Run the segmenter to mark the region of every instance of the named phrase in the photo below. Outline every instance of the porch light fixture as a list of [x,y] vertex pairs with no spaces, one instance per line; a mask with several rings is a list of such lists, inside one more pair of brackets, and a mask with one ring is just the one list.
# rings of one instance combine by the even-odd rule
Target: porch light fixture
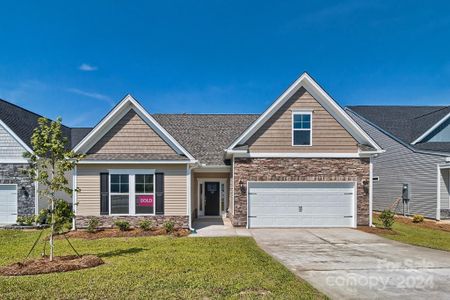
[[363,190],[365,195],[369,194],[369,180],[363,180],[362,182],[363,186]]
[[246,193],[246,186],[245,182],[241,179],[240,178],[239,183],[240,190],[242,193]]

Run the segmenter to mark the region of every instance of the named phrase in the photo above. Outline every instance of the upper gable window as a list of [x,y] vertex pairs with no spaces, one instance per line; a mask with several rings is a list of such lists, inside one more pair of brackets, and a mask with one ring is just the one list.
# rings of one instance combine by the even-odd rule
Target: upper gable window
[[292,116],[292,146],[312,146],[312,132],[311,128],[312,120],[312,112],[294,112]]

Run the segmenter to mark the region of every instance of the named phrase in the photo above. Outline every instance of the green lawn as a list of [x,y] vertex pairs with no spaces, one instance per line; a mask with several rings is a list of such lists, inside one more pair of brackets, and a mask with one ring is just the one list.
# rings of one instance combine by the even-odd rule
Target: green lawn
[[[0,299],[42,299],[46,298],[71,299],[92,299],[96,298],[123,299],[149,298],[158,299],[219,299],[223,298],[240,299],[257,298],[298,299],[302,298],[315,299],[325,297],[307,283],[297,278],[283,266],[262,251],[251,238],[191,238],[148,237],[144,238],[123,238],[92,240],[71,240],[76,248],[83,254],[95,254],[102,257],[106,264],[96,268],[56,274],[16,277],[0,277]],[[0,266],[22,260],[37,236],[38,232],[32,232],[0,230]],[[73,254],[64,240],[57,240],[57,255]],[[33,256],[37,257],[43,248],[40,243]]]
[[[450,232],[445,231],[436,229],[423,228],[419,225],[413,224],[406,224],[398,222],[394,222],[393,229],[396,234],[379,234],[386,238],[414,245],[422,246],[435,249],[450,251]],[[374,216],[374,224],[379,227],[382,227],[382,223],[380,219],[376,216]]]

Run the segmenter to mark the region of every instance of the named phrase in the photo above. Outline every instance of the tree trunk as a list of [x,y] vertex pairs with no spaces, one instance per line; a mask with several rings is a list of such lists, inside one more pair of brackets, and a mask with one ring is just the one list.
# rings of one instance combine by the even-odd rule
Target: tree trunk
[[[51,224],[50,243],[50,261],[53,261],[54,255],[54,239],[53,241],[54,233],[54,227],[55,221],[54,214],[54,210],[55,194],[53,190],[52,189],[51,198]],[[51,182],[53,182],[55,170],[55,163],[53,159],[52,163]]]
[[50,261],[53,261],[54,255],[54,242],[53,238],[54,234],[54,200],[52,196],[51,203],[51,226],[50,241]]

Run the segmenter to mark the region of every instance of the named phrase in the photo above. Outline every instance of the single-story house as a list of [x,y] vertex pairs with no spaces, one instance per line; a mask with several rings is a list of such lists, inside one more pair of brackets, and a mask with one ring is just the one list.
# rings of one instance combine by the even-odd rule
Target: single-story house
[[[392,207],[397,207],[397,213],[404,213],[408,215],[419,214],[436,219],[450,219],[450,112],[450,106],[352,106],[347,108],[347,111],[354,119],[385,151],[372,159],[374,180],[373,185],[373,209],[379,211]],[[409,202],[403,205],[403,200],[395,202],[401,196],[405,184],[408,188]]]
[[341,107],[305,72],[261,114],[150,114],[131,94],[125,97],[93,128],[67,128],[73,150],[87,155],[77,166],[72,175],[73,186],[81,190],[73,195],[76,227],[85,227],[92,216],[100,218],[103,226],[109,226],[119,219],[127,220],[134,225],[141,219],[150,219],[160,223],[170,220],[183,227],[191,227],[194,219],[226,215],[234,226],[261,227],[352,227],[371,224],[372,196],[372,157],[384,151],[342,107]]

